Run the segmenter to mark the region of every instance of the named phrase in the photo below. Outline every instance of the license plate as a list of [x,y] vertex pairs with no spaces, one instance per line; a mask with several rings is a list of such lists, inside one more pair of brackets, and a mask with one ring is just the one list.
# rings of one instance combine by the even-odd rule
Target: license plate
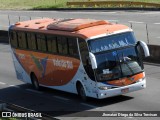
[[129,90],[129,88],[124,88],[126,89],[122,89],[121,92],[123,93],[127,93]]

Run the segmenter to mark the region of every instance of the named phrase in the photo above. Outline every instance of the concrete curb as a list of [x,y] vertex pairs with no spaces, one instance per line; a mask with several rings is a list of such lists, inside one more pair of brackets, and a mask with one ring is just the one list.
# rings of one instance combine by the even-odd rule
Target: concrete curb
[[85,11],[111,11],[109,10],[114,11],[118,11],[116,10],[121,11],[128,10],[126,11],[131,10],[138,11],[136,10],[140,11],[138,10],[143,11],[160,11],[160,8],[140,8],[134,7],[136,8],[45,8],[37,9],[39,8],[31,9],[32,10],[36,10],[49,11],[49,10],[52,11],[80,11],[78,10]]
[[160,46],[156,45],[148,45],[150,52],[150,57],[145,58],[146,63],[147,62],[160,63],[160,56],[159,52],[160,50]]
[[[160,46],[156,45],[148,45],[150,52],[151,56],[144,59],[144,61],[154,63],[160,63],[160,56],[159,52],[160,50]],[[0,43],[9,43],[8,32],[9,31],[0,30]]]

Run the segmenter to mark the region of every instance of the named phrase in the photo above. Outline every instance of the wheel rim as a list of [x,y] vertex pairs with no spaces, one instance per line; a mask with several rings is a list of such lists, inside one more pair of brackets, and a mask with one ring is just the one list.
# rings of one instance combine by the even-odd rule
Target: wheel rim
[[80,92],[79,90],[80,94],[80,97],[84,100],[86,100],[86,97],[84,89],[81,85],[80,87]]
[[33,84],[34,88],[38,90],[39,88],[39,84],[36,77],[37,76],[33,76]]
[[34,81],[34,85],[37,90],[39,87],[38,83],[35,79]]

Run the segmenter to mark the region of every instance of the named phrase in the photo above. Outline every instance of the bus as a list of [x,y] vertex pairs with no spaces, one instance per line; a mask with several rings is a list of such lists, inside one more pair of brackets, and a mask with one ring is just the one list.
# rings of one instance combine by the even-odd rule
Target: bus
[[133,30],[127,26],[121,24],[117,24],[111,23],[105,20],[85,19],[58,19],[42,18],[44,19],[27,20],[29,21],[18,22],[13,25],[9,26],[9,34],[12,56],[17,78],[23,82],[32,84],[37,91],[41,86],[72,93],[79,95],[82,100],[85,100],[89,97],[100,99],[119,95],[143,89],[146,87],[146,80],[143,63],[143,58],[150,56],[149,50],[147,45],[145,42],[136,40]]

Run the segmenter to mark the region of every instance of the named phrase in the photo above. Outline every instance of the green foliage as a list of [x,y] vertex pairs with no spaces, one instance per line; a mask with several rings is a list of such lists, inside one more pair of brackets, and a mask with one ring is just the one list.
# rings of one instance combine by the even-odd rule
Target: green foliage
[[[71,8],[69,7],[74,8],[78,6],[66,6],[67,1],[80,1],[84,2],[85,1],[90,1],[88,0],[0,0],[0,9],[12,9],[16,10],[17,9],[21,10],[26,9],[46,9],[61,8],[68,8],[66,7]],[[156,3],[160,3],[160,0],[118,0],[121,1],[136,1],[143,2]],[[113,0],[102,0],[105,1],[115,1]],[[86,6],[80,6],[83,8],[88,7]],[[100,1],[98,0],[89,0],[92,1]],[[103,6],[101,7],[108,7],[105,5]],[[96,8],[100,6],[94,6]],[[115,6],[110,6],[113,7]]]
[[47,8],[56,8],[65,7],[66,5],[67,0],[0,0],[0,9],[32,9]]

